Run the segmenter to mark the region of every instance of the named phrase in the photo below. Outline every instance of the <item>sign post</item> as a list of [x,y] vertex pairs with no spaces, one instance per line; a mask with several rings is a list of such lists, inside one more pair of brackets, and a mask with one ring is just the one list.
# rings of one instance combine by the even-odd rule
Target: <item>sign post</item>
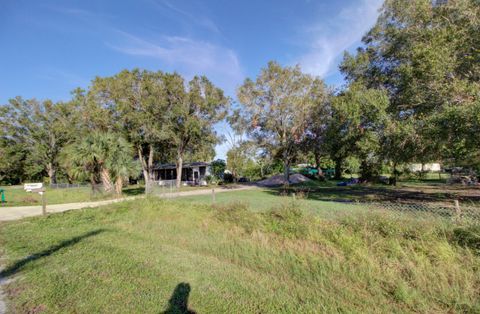
[[27,192],[35,192],[40,194],[42,199],[42,214],[45,215],[47,214],[46,209],[46,205],[45,188],[43,187],[43,183],[27,183],[25,184],[24,185],[24,190]]

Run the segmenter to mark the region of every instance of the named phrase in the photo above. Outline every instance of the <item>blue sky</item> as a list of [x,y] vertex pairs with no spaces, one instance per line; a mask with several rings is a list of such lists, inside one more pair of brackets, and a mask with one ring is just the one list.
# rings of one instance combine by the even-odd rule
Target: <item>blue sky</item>
[[[264,0],[246,0],[242,1],[210,0],[187,1],[177,0],[84,0],[80,1],[0,0],[0,105],[18,95],[27,98],[67,100],[75,87],[86,88],[93,77],[113,75],[123,69],[142,68],[153,70],[177,71],[189,78],[196,74],[205,74],[229,95],[234,97],[236,87],[247,77],[255,77],[259,70],[271,59],[286,65],[300,64],[304,71],[324,78],[328,85],[340,86],[343,82],[337,67],[344,50],[352,51],[359,45],[362,35],[375,23],[382,0]],[[229,143],[217,146],[217,157],[224,158]],[[223,123],[216,126],[219,133],[229,133],[228,127]]]

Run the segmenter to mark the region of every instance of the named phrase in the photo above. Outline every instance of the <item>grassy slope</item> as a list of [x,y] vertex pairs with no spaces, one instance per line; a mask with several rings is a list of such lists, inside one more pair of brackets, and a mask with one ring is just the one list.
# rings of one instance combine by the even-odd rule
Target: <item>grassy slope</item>
[[51,312],[92,312],[157,313],[168,308],[171,295],[188,302],[188,307],[200,313],[241,312],[327,312],[342,311],[365,312],[415,312],[479,311],[480,256],[474,250],[457,246],[452,228],[425,223],[395,222],[383,216],[357,216],[335,222],[301,214],[294,206],[267,214],[255,214],[240,205],[230,205],[213,210],[210,206],[176,201],[140,200],[94,209],[81,210],[53,215],[46,218],[32,218],[1,225],[0,240],[8,258],[7,268],[3,275],[19,278],[7,287],[11,310],[21,312],[32,310]]

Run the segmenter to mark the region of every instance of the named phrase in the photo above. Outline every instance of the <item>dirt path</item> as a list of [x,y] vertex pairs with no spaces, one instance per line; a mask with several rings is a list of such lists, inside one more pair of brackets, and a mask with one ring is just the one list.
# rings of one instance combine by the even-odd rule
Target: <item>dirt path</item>
[[[143,196],[133,196],[124,198],[90,202],[71,203],[63,204],[57,204],[47,205],[47,213],[55,213],[84,208],[95,207],[129,200],[133,200],[137,198],[143,198]],[[42,215],[42,207],[37,205],[35,206],[26,206],[4,207],[0,207],[0,221],[8,221],[21,219],[27,217],[37,216]],[[172,198],[188,196],[205,195],[213,193],[211,189],[204,189],[200,190],[193,190],[181,192],[175,192],[157,196],[167,198]],[[237,187],[227,187],[229,188],[219,187],[215,188],[215,193],[219,193],[251,189],[256,188],[253,186],[241,186]]]

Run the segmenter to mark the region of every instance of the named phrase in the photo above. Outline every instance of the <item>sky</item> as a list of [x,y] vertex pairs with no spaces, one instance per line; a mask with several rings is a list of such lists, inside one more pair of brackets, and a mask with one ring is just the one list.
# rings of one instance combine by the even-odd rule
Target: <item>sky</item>
[[[339,87],[344,81],[338,70],[338,65],[345,50],[353,52],[361,43],[361,38],[375,23],[382,0],[248,0],[238,1],[216,0],[61,0],[0,0],[0,104],[6,104],[10,98],[16,97],[59,100],[69,100],[71,91],[77,87],[87,88],[94,76],[110,76],[124,69],[138,68],[171,72],[176,71],[188,78],[198,75],[205,75],[235,100],[235,89],[248,77],[254,79],[259,72],[272,59],[283,65],[300,65],[303,71],[323,78],[328,85]],[[224,159],[229,146],[228,142],[216,147],[217,158]],[[220,123],[214,127],[219,134],[229,135],[231,131],[226,123]]]

